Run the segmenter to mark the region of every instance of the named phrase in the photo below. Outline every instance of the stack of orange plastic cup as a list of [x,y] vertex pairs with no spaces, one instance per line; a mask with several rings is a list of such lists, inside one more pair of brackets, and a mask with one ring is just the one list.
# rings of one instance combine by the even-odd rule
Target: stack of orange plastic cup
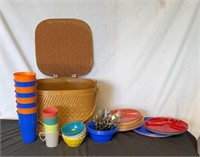
[[15,88],[16,96],[17,108],[18,112],[22,114],[29,114],[33,113],[37,111],[37,99],[36,82],[36,74],[33,72],[16,72],[15,74],[14,72],[14,76]]
[[[36,79],[36,73],[32,72],[17,72],[13,74],[14,76],[15,88],[17,108],[17,112],[19,120],[20,130],[21,130],[22,140],[26,143],[31,143],[35,141],[36,139],[37,120],[38,112],[37,114],[38,109],[37,100]],[[25,127],[25,125],[30,126],[29,128]],[[32,121],[34,122],[30,122],[30,118]],[[32,125],[32,126],[30,125],[31,123]]]

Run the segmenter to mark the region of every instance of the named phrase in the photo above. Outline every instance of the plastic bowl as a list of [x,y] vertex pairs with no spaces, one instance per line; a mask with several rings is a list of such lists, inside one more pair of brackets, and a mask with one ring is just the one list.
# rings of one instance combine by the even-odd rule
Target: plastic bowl
[[95,125],[95,122],[91,121],[93,122],[89,122],[87,125],[87,130],[90,134],[92,138],[95,142],[101,143],[105,143],[111,140],[113,136],[118,130],[118,126],[116,126],[113,130],[105,131],[99,131],[94,129]]
[[28,93],[20,93],[16,91],[14,92],[16,92],[16,96],[20,98],[28,98],[36,96],[37,93],[36,92]]
[[81,137],[86,135],[86,127],[84,127],[84,129],[79,133],[73,136],[67,136],[63,134],[63,136],[64,136],[69,139],[72,139],[81,138]]
[[29,93],[36,92],[37,88],[36,90],[36,86],[26,87],[19,87],[15,86],[16,92],[21,93]]
[[36,106],[32,108],[18,108],[16,105],[18,113],[23,114],[32,114],[36,112],[37,112],[38,106]]
[[37,106],[37,102],[27,104],[23,104],[19,103],[16,101],[18,109],[19,108],[32,108],[36,106]]
[[67,136],[73,136],[80,133],[82,131],[83,131],[85,126],[83,122],[71,122],[69,123],[68,123],[61,128],[62,133]]
[[17,103],[26,104],[33,103],[37,101],[37,96],[33,96],[35,97],[26,98],[22,98],[16,97]]
[[17,72],[12,75],[14,75],[14,79],[19,82],[29,82],[37,80],[36,79],[36,73],[34,72]]
[[73,139],[68,138],[66,137],[62,134],[63,139],[66,144],[70,147],[78,147],[84,140],[86,136],[86,135],[79,138]]
[[47,118],[51,118],[56,117],[58,113],[58,109],[55,107],[47,107],[42,110],[43,117]]
[[35,86],[36,85],[36,81],[28,82],[18,82],[15,80],[14,79],[15,83],[15,86],[20,87],[26,87]]

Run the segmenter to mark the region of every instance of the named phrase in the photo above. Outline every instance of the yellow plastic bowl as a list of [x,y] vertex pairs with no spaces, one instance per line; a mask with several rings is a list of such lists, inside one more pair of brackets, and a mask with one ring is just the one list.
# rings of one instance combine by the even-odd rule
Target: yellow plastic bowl
[[66,144],[70,147],[78,147],[84,140],[86,136],[86,133],[85,136],[80,137],[82,138],[73,138],[75,139],[68,138],[62,134],[63,139]]

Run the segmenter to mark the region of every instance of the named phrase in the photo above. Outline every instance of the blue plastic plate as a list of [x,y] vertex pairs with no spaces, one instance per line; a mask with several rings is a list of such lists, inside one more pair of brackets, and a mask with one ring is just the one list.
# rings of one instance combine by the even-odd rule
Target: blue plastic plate
[[[147,130],[144,124],[142,126],[134,130],[136,133],[146,136],[153,137],[168,137],[172,135],[161,134],[149,131],[148,128]],[[144,121],[145,119],[145,121],[153,117],[145,117]]]

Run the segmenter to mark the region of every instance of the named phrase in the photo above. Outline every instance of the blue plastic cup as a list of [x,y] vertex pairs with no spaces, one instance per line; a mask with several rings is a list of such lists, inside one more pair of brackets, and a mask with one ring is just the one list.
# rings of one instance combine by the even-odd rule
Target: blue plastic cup
[[26,87],[35,86],[36,85],[36,81],[28,82],[18,82],[14,80],[15,82],[15,86],[20,87]]
[[36,106],[37,106],[37,102],[25,104],[18,103],[16,100],[17,106],[19,108],[32,108]]
[[25,143],[33,143],[35,140],[36,142],[37,136],[36,134],[37,128],[38,112],[36,112],[32,114],[21,114],[17,112],[19,120],[19,124],[22,140]]
[[36,92],[28,93],[19,93],[15,91],[16,92],[16,96],[20,98],[28,98],[36,96],[38,94]]

